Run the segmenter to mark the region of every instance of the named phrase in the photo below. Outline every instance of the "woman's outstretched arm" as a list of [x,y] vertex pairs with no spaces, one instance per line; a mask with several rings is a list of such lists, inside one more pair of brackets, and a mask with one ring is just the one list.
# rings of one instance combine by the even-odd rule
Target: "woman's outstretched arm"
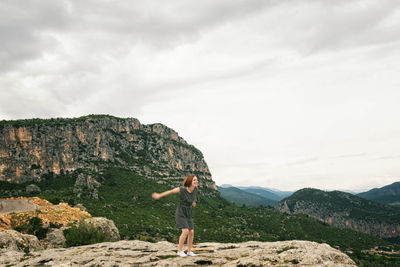
[[176,187],[176,188],[169,190],[159,194],[154,192],[152,195],[152,198],[157,200],[161,198],[162,197],[167,196],[173,194],[179,193],[180,190],[179,187]]

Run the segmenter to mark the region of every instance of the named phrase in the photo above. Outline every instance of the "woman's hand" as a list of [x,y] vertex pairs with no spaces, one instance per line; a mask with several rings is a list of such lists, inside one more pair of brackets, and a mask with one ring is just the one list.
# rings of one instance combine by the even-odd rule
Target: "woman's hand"
[[195,207],[196,206],[196,202],[194,201],[193,201],[192,206]]
[[160,194],[154,192],[152,195],[152,198],[156,200],[160,199],[161,198]]

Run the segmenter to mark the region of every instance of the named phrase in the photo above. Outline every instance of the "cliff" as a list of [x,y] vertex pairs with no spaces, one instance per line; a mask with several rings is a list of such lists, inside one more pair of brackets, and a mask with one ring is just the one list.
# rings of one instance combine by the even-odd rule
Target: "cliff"
[[217,190],[207,165],[201,152],[193,146],[189,144],[173,130],[161,124],[143,125],[135,118],[128,118],[124,119],[106,115],[91,115],[72,119],[54,119],[44,120],[38,119],[0,122],[0,181],[5,181],[13,183],[20,183],[28,181],[38,181],[46,174],[61,174],[79,169],[87,169],[98,171],[107,166],[121,166],[132,170],[148,178],[176,180],[181,181],[182,177],[191,174],[196,174],[200,180],[200,185]]
[[257,242],[253,241],[244,243],[200,243],[194,246],[193,251],[198,255],[194,257],[177,257],[176,252],[177,245],[164,241],[152,243],[136,240],[132,241],[123,241],[102,243],[91,245],[69,248],[50,249],[42,251],[37,251],[26,254],[22,252],[8,250],[0,252],[0,264],[14,266],[40,266],[44,265],[61,266],[194,266],[201,265],[224,266],[330,266],[334,267],[343,266],[356,266],[354,262],[345,254],[325,244],[303,241]]
[[400,236],[400,210],[396,208],[366,200],[362,198],[343,192],[337,191],[327,192],[315,189],[303,189],[296,192],[291,196],[281,201],[276,207],[280,212],[284,212],[290,214],[297,214],[299,213],[306,214],[311,217],[333,226],[341,228],[348,228],[357,231],[373,235],[382,238],[395,238]]

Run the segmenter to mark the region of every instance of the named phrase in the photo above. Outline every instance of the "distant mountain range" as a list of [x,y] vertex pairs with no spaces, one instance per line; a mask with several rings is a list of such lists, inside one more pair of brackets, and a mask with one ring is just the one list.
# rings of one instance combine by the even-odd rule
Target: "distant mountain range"
[[376,201],[382,203],[396,205],[400,205],[400,182],[396,182],[389,185],[379,188],[375,188],[366,192],[361,193],[357,194],[359,196],[369,200]]
[[240,206],[242,205],[249,206],[275,206],[278,202],[277,200],[273,200],[262,196],[257,194],[251,193],[241,189],[234,187],[218,187],[218,190],[223,198]]
[[246,186],[240,186],[236,187],[229,184],[223,184],[217,187],[223,198],[238,205],[255,206],[275,206],[278,202],[286,197],[290,196],[294,192],[288,191],[282,191],[263,187],[253,186],[244,187]]

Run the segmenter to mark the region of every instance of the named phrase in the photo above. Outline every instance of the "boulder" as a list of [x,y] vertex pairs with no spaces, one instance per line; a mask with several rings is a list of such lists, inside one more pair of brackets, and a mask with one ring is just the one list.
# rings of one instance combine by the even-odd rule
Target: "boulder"
[[82,223],[93,225],[95,227],[99,229],[104,233],[107,242],[108,241],[116,241],[120,240],[120,236],[118,228],[115,225],[113,221],[103,217],[92,217],[90,218],[84,219]]
[[22,251],[29,250],[38,250],[43,249],[43,247],[36,236],[27,234],[24,234],[14,230],[7,230],[3,231],[0,231],[0,248],[6,249],[9,250]]
[[74,187],[73,191],[78,194],[78,198],[87,189],[89,193],[92,198],[97,199],[98,199],[98,189],[101,185],[97,180],[90,175],[87,175],[83,173],[80,173],[77,178]]
[[75,204],[74,208],[78,208],[83,211],[87,212],[89,211],[85,208],[87,207],[85,207],[81,204],[80,203],[76,205]]
[[34,184],[29,184],[31,185],[26,186],[26,192],[29,193],[40,193],[41,191],[40,187]]
[[42,244],[47,248],[57,248],[64,247],[66,244],[66,240],[62,229],[52,228],[50,228],[46,236],[42,241]]

